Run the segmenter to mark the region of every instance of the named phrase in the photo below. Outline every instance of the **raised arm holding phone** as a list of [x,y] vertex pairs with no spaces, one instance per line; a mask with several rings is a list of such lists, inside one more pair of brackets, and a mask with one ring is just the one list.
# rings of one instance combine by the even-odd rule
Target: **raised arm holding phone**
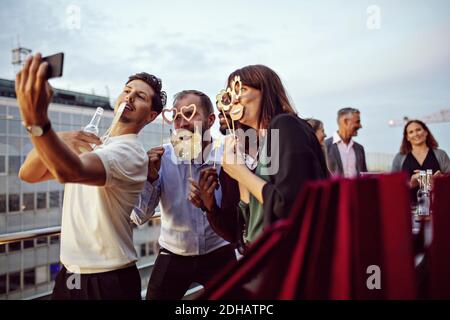
[[[48,108],[52,95],[52,89],[47,80],[54,72],[48,72],[49,62],[43,61],[39,53],[28,59],[16,78],[16,91],[23,123],[30,135],[34,148],[28,156],[20,171],[19,177],[28,182],[36,182],[53,179],[65,184],[61,229],[61,251],[60,260],[63,266],[55,280],[52,299],[140,299],[141,287],[139,273],[136,266],[137,256],[133,243],[130,213],[147,178],[148,158],[143,146],[137,139],[137,135],[144,126],[153,121],[163,108],[166,98],[165,92],[161,90],[161,80],[152,75],[143,72],[129,77],[115,107],[116,121],[110,131],[109,138],[101,143],[96,135],[80,132],[54,133],[48,117]],[[80,146],[89,151],[79,154]],[[74,283],[69,279],[77,279],[74,287],[69,285]],[[90,148],[89,143],[96,144],[95,149]],[[118,114],[119,105],[123,108]]]

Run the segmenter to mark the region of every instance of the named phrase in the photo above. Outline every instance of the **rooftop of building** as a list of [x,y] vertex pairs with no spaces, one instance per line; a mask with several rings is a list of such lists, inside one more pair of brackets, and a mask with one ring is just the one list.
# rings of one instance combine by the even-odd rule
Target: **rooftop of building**
[[[54,94],[52,100],[55,103],[93,108],[101,107],[107,109],[111,108],[110,102],[108,97],[100,96],[92,94],[88,94],[84,93],[61,89],[54,88]],[[5,97],[16,98],[14,80],[0,79],[0,97]]]

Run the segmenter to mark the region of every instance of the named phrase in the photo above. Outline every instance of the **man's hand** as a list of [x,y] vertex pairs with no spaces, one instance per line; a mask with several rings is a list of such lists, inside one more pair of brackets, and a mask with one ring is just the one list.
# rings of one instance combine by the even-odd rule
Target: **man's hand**
[[147,179],[151,183],[158,179],[159,175],[159,172],[161,164],[161,158],[165,151],[163,147],[155,147],[148,151],[147,154],[149,158],[148,170],[148,174]]
[[215,168],[208,168],[201,171],[198,183],[191,179],[190,180],[190,190],[189,199],[195,206],[200,207],[204,206],[208,211],[212,211],[216,203],[215,194],[215,189],[219,188],[218,176],[217,172]]
[[101,140],[94,134],[82,131],[70,131],[66,132],[59,132],[58,135],[64,142],[69,148],[77,154],[81,154],[83,150],[92,151],[91,143],[92,144],[98,145],[102,144]]
[[204,207],[203,202],[200,196],[200,191],[198,183],[196,182],[191,178],[189,178],[189,192],[188,199],[195,207],[200,208]]
[[41,63],[42,59],[41,54],[37,53],[35,56],[31,56],[27,59],[23,68],[16,76],[15,87],[17,97],[20,108],[21,115],[23,120],[26,125],[38,125],[42,126],[49,122],[47,112],[49,103],[53,94],[53,90],[49,84],[46,77],[48,65],[47,62]]

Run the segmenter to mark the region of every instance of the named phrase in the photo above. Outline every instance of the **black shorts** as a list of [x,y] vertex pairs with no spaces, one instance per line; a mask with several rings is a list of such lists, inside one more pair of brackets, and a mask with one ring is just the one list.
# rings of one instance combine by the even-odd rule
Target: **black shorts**
[[55,280],[55,284],[52,295],[53,300],[141,300],[141,281],[139,271],[135,265],[125,268],[107,272],[88,274],[77,274],[69,273],[63,265]]

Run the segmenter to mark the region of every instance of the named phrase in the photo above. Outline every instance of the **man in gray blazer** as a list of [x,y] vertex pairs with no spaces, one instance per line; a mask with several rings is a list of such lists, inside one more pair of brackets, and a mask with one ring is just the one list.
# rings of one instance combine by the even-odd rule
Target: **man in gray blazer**
[[359,176],[361,172],[366,172],[367,170],[364,147],[352,140],[352,137],[357,136],[358,130],[362,128],[360,117],[360,111],[354,108],[344,108],[339,110],[337,115],[338,129],[333,135],[333,136],[325,140],[325,145],[326,145],[329,169],[333,176],[341,176],[349,178]]

